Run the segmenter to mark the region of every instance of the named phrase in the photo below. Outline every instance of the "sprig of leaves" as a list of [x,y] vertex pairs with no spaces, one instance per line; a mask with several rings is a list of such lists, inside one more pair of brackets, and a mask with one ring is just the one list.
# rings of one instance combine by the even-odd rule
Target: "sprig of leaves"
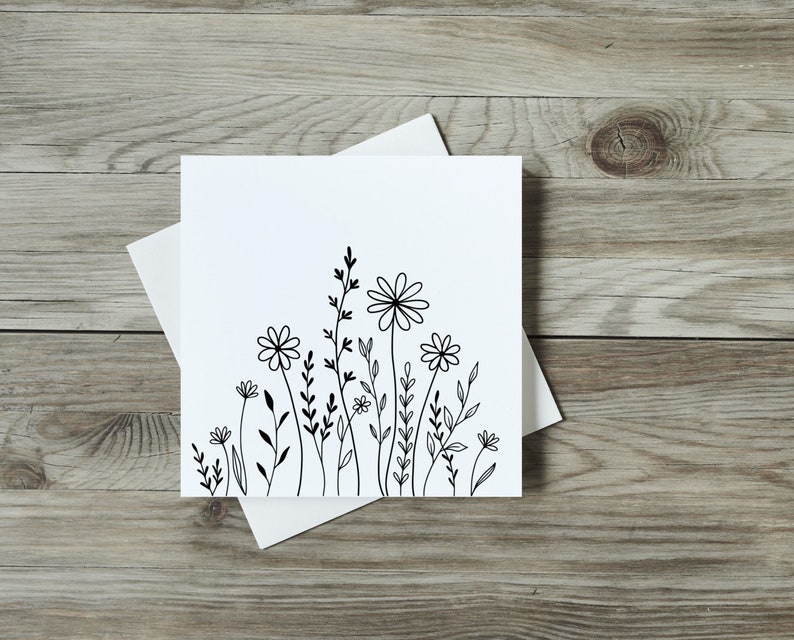
[[409,425],[414,413],[408,409],[415,396],[410,392],[416,381],[411,375],[411,364],[407,361],[404,366],[404,375],[400,377],[401,392],[399,396],[400,409],[399,414],[402,425],[398,430],[399,437],[398,446],[403,455],[397,454],[396,460],[399,471],[393,472],[393,476],[399,486],[400,495],[403,496],[403,485],[409,480],[409,472],[405,471],[409,467],[411,460],[411,452],[414,446],[411,440],[415,427]]
[[[333,354],[331,358],[324,358],[324,366],[336,374],[338,389],[344,417],[344,427],[340,429],[340,457],[344,448],[344,438],[351,420],[350,414],[346,405],[344,393],[345,387],[356,378],[352,371],[342,369],[340,362],[345,352],[352,352],[352,339],[340,335],[340,324],[344,321],[352,319],[353,315],[351,310],[345,308],[345,301],[348,294],[359,287],[359,280],[352,277],[352,270],[357,261],[352,254],[352,250],[349,245],[343,258],[344,264],[343,268],[334,268],[334,278],[340,282],[342,286],[341,296],[329,295],[329,303],[336,312],[336,321],[333,329],[323,329],[323,336],[333,344]],[[350,428],[350,435],[352,448],[344,458],[338,460],[337,471],[337,490],[339,494],[339,473],[350,461],[352,456],[355,462],[357,493],[360,493],[360,472],[354,432]]]
[[267,483],[267,495],[269,495],[275,476],[276,469],[286,460],[290,447],[289,445],[279,454],[278,434],[280,429],[290,415],[289,411],[285,412],[277,420],[276,415],[274,402],[271,395],[267,390],[263,390],[263,394],[265,398],[266,405],[272,416],[274,425],[273,438],[265,431],[260,429],[259,434],[262,439],[273,451],[273,461],[269,475],[266,469],[261,463],[257,462],[257,468]]
[[[213,468],[214,472],[217,468],[217,473],[210,477],[210,467],[204,463],[205,455],[203,451],[199,451],[195,443],[191,443],[195,454],[193,458],[195,462],[199,465],[197,471],[202,478],[199,484],[210,492],[210,495],[214,496],[216,490],[222,479],[220,476],[220,463],[218,458]],[[213,487],[213,480],[215,483]]]

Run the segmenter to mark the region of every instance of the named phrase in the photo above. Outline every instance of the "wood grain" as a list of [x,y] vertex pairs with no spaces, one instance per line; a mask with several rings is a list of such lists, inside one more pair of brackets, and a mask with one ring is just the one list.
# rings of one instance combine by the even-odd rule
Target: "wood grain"
[[[0,551],[0,636],[12,638],[315,637],[442,638],[794,638],[794,585],[791,440],[794,435],[794,215],[793,3],[787,0],[694,0],[394,1],[352,0],[0,0]],[[178,220],[179,154],[323,154],[335,152],[428,111],[434,114],[452,154],[521,154],[524,158],[524,321],[530,333],[558,336],[532,341],[567,420],[523,440],[523,500],[381,501],[261,553],[235,500],[178,498],[179,373],[123,246]]]
[[[652,178],[689,179],[794,179],[794,161],[788,150],[794,143],[794,100],[641,99],[631,98],[461,98],[234,95],[184,95],[168,85],[155,95],[63,92],[55,95],[4,94],[0,99],[0,129],[6,132],[0,148],[0,172],[51,172],[154,173],[178,171],[180,154],[331,154],[427,112],[434,114],[452,155],[522,154],[525,172],[536,177],[587,178],[626,175],[623,160],[630,164],[643,156],[642,136],[629,136],[626,121],[638,122],[660,131],[665,159],[642,166]],[[602,151],[625,145],[616,156],[618,172],[605,173],[594,160],[604,159],[604,153],[593,156],[593,140],[597,135],[604,143]]]
[[[582,340],[558,339],[532,341],[554,389],[563,389],[562,409],[568,420],[547,433],[525,439],[524,492],[528,495],[542,493],[633,497],[664,493],[685,479],[688,494],[699,496],[723,492],[749,499],[758,494],[784,499],[794,488],[787,446],[794,433],[789,417],[794,406],[794,347],[789,343],[755,342]],[[0,386],[0,476],[3,488],[174,490],[178,485],[178,370],[161,336],[50,336],[18,334],[4,337],[5,376],[14,383]],[[43,371],[35,363],[48,363]]]
[[[548,181],[527,179],[525,185],[524,326],[529,333],[547,335],[653,336],[783,338],[794,332],[794,291],[790,284],[794,267],[790,237],[794,229],[790,209],[792,182],[747,181],[682,185],[663,180],[626,182],[594,180]],[[177,221],[178,177],[80,175],[0,176],[0,238],[0,277],[5,284],[0,299],[0,328],[19,330],[48,330],[159,331],[158,323],[123,245]]]
[[[322,94],[405,95],[664,97],[790,98],[790,80],[794,67],[794,47],[789,20],[761,19],[749,22],[741,19],[600,18],[297,16],[176,14],[42,13],[7,13],[0,25],[0,74],[6,94],[55,96],[79,86],[84,93],[125,93],[133,86],[137,94],[187,93],[216,95],[318,95]],[[54,38],[57,49],[45,45]]]
[[[777,180],[681,181],[661,179],[627,180],[547,180],[526,177],[523,182],[525,223],[523,240],[525,257],[654,258],[793,259],[794,247],[789,240],[794,231],[791,203],[794,199],[794,182]],[[115,260],[114,255],[126,256],[125,245],[179,221],[179,175],[75,174],[0,174],[0,252],[60,254],[67,261],[67,254],[106,254],[106,260]],[[74,277],[84,282],[89,273],[76,273]]]
[[532,16],[615,17],[635,16],[684,17],[742,17],[747,18],[770,17],[794,17],[794,6],[787,0],[749,0],[739,3],[732,0],[691,0],[684,2],[673,0],[651,1],[645,0],[546,0],[540,3],[523,0],[501,0],[498,4],[475,0],[432,1],[426,0],[381,1],[371,0],[294,0],[288,3],[277,0],[126,0],[117,2],[108,0],[33,0],[29,2],[2,0],[0,11],[138,12],[153,13],[173,12],[244,13],[325,15],[397,15]]

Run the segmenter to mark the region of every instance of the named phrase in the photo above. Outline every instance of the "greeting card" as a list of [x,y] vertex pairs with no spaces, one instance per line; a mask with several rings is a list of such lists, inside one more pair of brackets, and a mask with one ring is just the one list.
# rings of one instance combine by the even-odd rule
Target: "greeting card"
[[182,494],[243,496],[520,495],[521,378],[520,321],[520,158],[370,158],[337,156],[332,158],[185,157],[182,166]]

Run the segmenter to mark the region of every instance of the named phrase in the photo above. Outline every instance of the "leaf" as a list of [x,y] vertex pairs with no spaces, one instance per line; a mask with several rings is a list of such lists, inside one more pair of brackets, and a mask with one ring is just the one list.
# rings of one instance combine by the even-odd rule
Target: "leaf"
[[266,481],[270,484],[270,481],[267,472],[263,466],[258,462],[257,463],[257,467],[259,471],[264,477]]
[[435,444],[432,438],[430,433],[428,431],[427,438],[427,448],[432,458],[434,456],[435,448]]
[[371,389],[368,383],[362,380],[360,383],[365,392],[371,395],[372,393]]
[[383,434],[381,441],[381,443],[387,439],[391,431],[391,426],[387,428]]
[[340,416],[337,423],[337,431],[338,439],[343,443],[347,430],[347,425],[345,425],[343,418]]
[[266,404],[268,408],[271,412],[274,410],[274,402],[272,397],[270,393],[266,390],[264,390],[264,392]]
[[288,411],[284,413],[279,420],[277,429],[278,428],[280,428],[289,415],[289,413]]
[[360,354],[365,358],[367,357],[367,352],[365,344],[361,338],[359,338],[358,342],[359,350]]
[[453,423],[453,418],[451,413],[447,407],[444,407],[444,422],[446,427],[451,430]]
[[478,375],[478,364],[480,363],[476,363],[473,368],[470,374],[469,379],[469,384],[471,385],[476,379]]
[[373,347],[373,339],[370,337],[367,342],[367,351],[370,353]]
[[329,436],[330,438],[330,431],[324,431],[322,434],[322,441],[325,441]]
[[378,375],[380,368],[379,369],[379,364],[377,360],[376,359],[373,363],[372,368],[373,380]]
[[478,403],[472,407],[467,411],[465,415],[465,419],[468,419],[475,415],[478,409],[479,405],[479,403]]
[[312,435],[314,434],[314,431],[309,426],[304,424],[302,427],[306,432]]
[[352,449],[347,452],[347,453],[343,459],[339,468],[340,470],[344,468],[349,462],[351,458],[352,454]]
[[246,487],[243,486],[244,484],[242,476],[242,463],[239,455],[235,446],[232,444],[232,464],[234,476],[237,483],[240,488],[245,495],[246,491]]
[[275,466],[276,467],[277,467],[282,464],[285,460],[289,451],[290,447],[288,446],[282,453],[278,461]]
[[378,440],[378,437],[373,425],[371,424],[368,426],[370,427],[370,431],[374,439]]
[[447,451],[459,452],[463,451],[467,449],[467,446],[459,442],[454,442],[446,447]]
[[324,365],[325,367],[334,371],[336,370],[335,364],[329,359],[328,358],[324,358]]
[[496,463],[494,462],[480,477],[475,484],[472,490],[472,496],[477,488],[489,478],[494,472],[496,467]]
[[380,403],[380,410],[383,411],[386,405],[386,403],[387,397],[386,399],[386,394],[384,393],[381,398]]
[[274,448],[274,446],[272,441],[270,437],[265,431],[259,429],[259,433],[262,439],[272,448]]
[[457,386],[457,395],[458,399],[462,404],[464,401],[464,393],[462,385],[460,381],[458,381]]

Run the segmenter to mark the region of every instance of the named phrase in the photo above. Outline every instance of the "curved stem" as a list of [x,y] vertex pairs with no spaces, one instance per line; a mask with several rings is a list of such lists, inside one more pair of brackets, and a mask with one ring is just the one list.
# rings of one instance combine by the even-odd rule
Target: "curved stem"
[[239,432],[240,458],[242,484],[241,489],[244,495],[247,495],[247,475],[245,465],[245,460],[243,450],[243,425],[245,409],[247,401],[247,397],[243,396],[243,404],[241,414]]
[[422,496],[426,496],[427,485],[429,478],[434,466],[435,462],[441,454],[439,450],[439,455],[432,458],[431,464],[429,468],[424,482],[423,491]]
[[226,490],[225,495],[228,496],[229,490],[229,484],[231,472],[231,469],[229,465],[229,461],[228,452],[226,447],[225,442],[221,442],[224,451],[226,463],[227,481],[226,486]]
[[271,411],[273,417],[274,427],[274,446],[273,444],[274,452],[273,467],[271,473],[270,479],[268,483],[267,496],[269,496],[274,479],[278,456],[278,424],[277,424],[275,412]]
[[313,436],[313,441],[315,445],[316,451],[317,451],[321,466],[323,475],[323,496],[325,493],[325,473],[322,454],[319,447],[315,436]]
[[390,466],[391,460],[393,455],[394,445],[396,438],[397,410],[397,401],[398,397],[397,390],[397,378],[394,351],[395,320],[391,327],[391,358],[393,378],[393,403],[394,407],[391,442],[386,466],[385,485],[386,495],[389,495],[388,487]]
[[300,454],[300,469],[298,483],[297,495],[300,496],[301,490],[303,470],[303,451],[301,430],[292,392],[284,370],[285,369],[281,368],[282,375],[289,394],[298,435]]
[[[340,375],[340,366],[339,362],[341,353],[339,352],[338,339],[339,327],[341,319],[344,300],[347,294],[350,280],[350,270],[349,270],[343,286],[343,293],[337,309],[337,318],[333,335],[336,376],[342,405],[348,427],[350,427],[351,418],[347,408],[344,396],[343,386]],[[356,468],[357,495],[360,495],[360,471],[355,438],[351,428],[350,434],[354,460]],[[339,494],[339,471],[342,470],[338,468],[337,473],[337,491]],[[341,448],[343,443],[339,443]]]
[[427,404],[436,376],[438,372],[438,368],[436,368],[432,377],[421,409],[416,427],[416,432],[414,441],[413,452],[411,463],[411,485],[412,495],[416,496],[415,487],[415,483],[416,467],[415,463],[418,452],[419,432],[421,428],[423,414]]
[[470,490],[470,495],[473,496],[474,494],[474,477],[477,464],[481,455],[485,449],[483,446],[478,453],[475,459],[472,469],[470,485],[471,489]]

